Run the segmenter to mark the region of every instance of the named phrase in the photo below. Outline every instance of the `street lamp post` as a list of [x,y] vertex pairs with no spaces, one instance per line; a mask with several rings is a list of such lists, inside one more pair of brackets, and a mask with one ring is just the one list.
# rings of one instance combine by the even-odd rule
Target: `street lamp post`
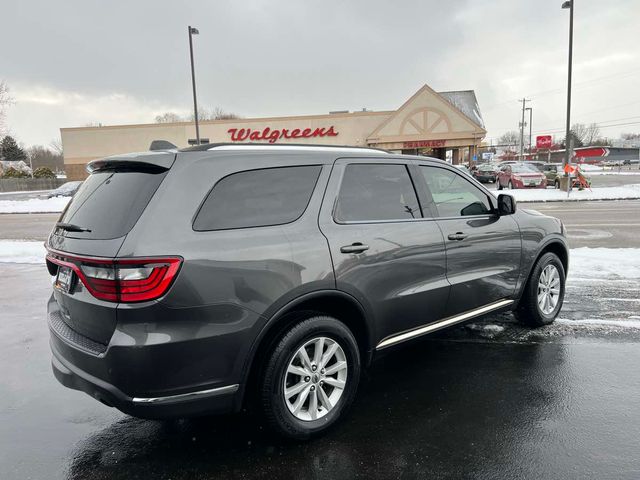
[[529,153],[531,157],[532,144],[532,107],[528,107],[525,109],[529,111]]
[[189,39],[190,57],[191,68],[192,86],[193,93],[194,113],[195,124],[196,134],[196,140],[198,145],[200,144],[199,121],[198,117],[197,100],[196,89],[195,74],[194,63],[192,35],[198,35],[199,33],[198,29],[190,26],[188,26]]
[[[571,100],[572,72],[572,61],[573,39],[573,28],[574,4],[575,0],[567,0],[562,5],[562,9],[569,9],[569,41],[568,64],[568,79],[567,102],[566,127],[565,142],[565,156],[563,164],[563,167],[570,163],[572,141],[570,126]],[[567,179],[567,191],[569,191],[571,187],[571,183],[568,178]],[[569,174],[565,172],[565,178]]]

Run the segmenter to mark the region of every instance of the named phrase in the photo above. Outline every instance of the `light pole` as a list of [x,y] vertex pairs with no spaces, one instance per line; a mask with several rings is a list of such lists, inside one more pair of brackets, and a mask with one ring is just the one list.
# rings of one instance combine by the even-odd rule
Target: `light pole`
[[[528,107],[525,109],[529,111],[529,153],[531,156],[532,144],[532,107]],[[531,157],[530,160],[532,159]]]
[[[571,100],[572,70],[573,29],[574,4],[575,0],[567,0],[562,5],[562,9],[569,9],[569,41],[568,64],[568,79],[567,102],[566,128],[565,141],[565,157],[563,163],[563,167],[570,163],[572,141],[570,126]],[[569,191],[571,187],[569,179],[567,178],[567,191]],[[566,171],[564,176],[568,178],[568,174]]]
[[192,86],[193,93],[194,113],[195,124],[196,134],[196,139],[198,146],[200,143],[199,124],[198,115],[197,102],[196,87],[195,76],[194,63],[192,35],[198,35],[199,33],[198,29],[194,27],[188,26],[189,39],[190,57],[191,66]]

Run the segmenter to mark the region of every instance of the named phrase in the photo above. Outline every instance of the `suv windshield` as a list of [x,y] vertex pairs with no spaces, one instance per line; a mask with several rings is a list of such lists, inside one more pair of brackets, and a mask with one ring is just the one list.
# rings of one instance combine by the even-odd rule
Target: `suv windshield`
[[134,225],[165,176],[167,172],[155,173],[144,171],[118,170],[106,170],[91,174],[77,192],[62,214],[59,223],[71,224],[87,231],[72,231],[57,229],[58,234],[70,237],[93,239],[109,239],[121,237],[127,234]]
[[517,173],[540,173],[538,169],[535,167],[536,166],[523,164],[524,165],[513,165],[511,166],[512,170],[512,172]]

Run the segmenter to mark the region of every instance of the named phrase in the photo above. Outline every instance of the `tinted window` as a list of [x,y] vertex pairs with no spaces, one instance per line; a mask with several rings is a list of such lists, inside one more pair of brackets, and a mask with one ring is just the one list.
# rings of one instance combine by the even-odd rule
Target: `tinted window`
[[134,225],[165,176],[166,172],[158,173],[135,171],[107,170],[94,173],[89,176],[78,190],[60,218],[60,222],[73,224],[91,230],[91,232],[73,232],[58,230],[58,234],[73,237],[95,239],[107,239],[120,237],[126,235]]
[[486,194],[471,183],[458,173],[442,168],[425,166],[421,166],[420,169],[430,190],[434,204],[440,217],[452,217],[485,214],[491,212],[492,208]]
[[264,169],[240,172],[226,177],[219,181],[210,192],[197,215],[193,225],[194,230],[203,231],[277,225],[292,222],[302,215],[310,199],[322,166],[296,166],[291,167]]
[[516,173],[539,173],[539,171],[537,167],[533,165],[530,165],[525,164],[521,165],[513,165],[512,167],[512,171]]
[[421,217],[418,201],[410,178],[406,166],[402,165],[356,164],[346,166],[335,212],[336,221],[366,221],[412,219]]

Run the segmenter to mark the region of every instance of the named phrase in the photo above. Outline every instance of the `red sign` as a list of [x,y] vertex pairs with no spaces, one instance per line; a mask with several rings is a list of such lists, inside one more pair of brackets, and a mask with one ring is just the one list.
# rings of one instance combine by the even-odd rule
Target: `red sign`
[[422,140],[420,141],[408,141],[403,143],[403,148],[412,148],[433,147],[444,147],[446,143],[446,140]]
[[338,136],[338,132],[334,131],[334,125],[327,128],[323,127],[313,129],[309,128],[301,129],[272,129],[268,126],[261,130],[253,130],[249,128],[234,128],[228,129],[232,142],[240,142],[248,140],[253,141],[268,141],[268,143],[274,143],[281,139],[315,138],[319,137]]
[[542,136],[537,136],[536,139],[536,147],[539,149],[550,149],[552,146],[552,136],[548,135],[544,135]]

